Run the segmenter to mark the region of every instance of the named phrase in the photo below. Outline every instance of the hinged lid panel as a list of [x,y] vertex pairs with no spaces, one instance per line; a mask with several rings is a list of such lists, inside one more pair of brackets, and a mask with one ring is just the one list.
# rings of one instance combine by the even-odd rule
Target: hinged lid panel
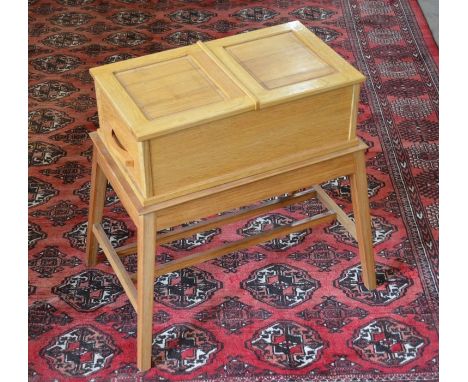
[[356,83],[362,82],[365,77],[355,69],[299,22],[297,21],[273,27],[208,42],[207,46],[218,58],[258,99],[260,106],[266,106]]
[[213,60],[197,44],[192,46],[175,49],[92,69],[91,72],[94,77],[127,124],[138,140],[143,140],[173,131],[191,125],[254,109],[255,104]]
[[120,83],[140,109],[149,121],[164,116],[193,109],[218,102],[224,101],[225,97],[221,89],[215,85],[211,79],[204,73],[190,55],[148,65],[135,69],[120,71],[115,74]]

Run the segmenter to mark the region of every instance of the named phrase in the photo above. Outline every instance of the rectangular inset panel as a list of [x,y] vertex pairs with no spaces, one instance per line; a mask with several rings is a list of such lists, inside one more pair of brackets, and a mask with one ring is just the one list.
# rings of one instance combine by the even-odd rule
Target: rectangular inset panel
[[116,77],[144,114],[149,120],[204,106],[210,104],[222,101],[225,99],[222,93],[193,61],[189,56],[182,57],[116,73]]
[[283,33],[233,45],[226,47],[226,51],[232,55],[240,65],[252,75],[260,85],[267,89],[273,89],[321,77],[335,72],[334,68],[325,62],[298,39],[293,32]]

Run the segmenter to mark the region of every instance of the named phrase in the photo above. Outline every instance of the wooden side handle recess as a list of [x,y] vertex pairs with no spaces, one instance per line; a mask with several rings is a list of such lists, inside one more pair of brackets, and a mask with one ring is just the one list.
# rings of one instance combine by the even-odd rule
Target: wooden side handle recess
[[112,130],[111,134],[113,143],[112,141],[114,147],[122,158],[125,165],[129,167],[133,167],[134,163],[133,159],[128,158],[129,154],[118,138],[113,129]]

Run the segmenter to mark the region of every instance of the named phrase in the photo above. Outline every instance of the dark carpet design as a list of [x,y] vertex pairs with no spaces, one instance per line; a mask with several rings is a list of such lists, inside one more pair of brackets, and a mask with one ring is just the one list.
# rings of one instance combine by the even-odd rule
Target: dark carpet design
[[[366,381],[438,381],[438,52],[416,0],[385,0],[167,1],[29,0],[29,338],[29,375],[31,381],[309,381],[335,382]],[[143,375],[136,371],[136,328],[135,313],[107,262],[88,270],[84,263],[84,254],[90,171],[91,143],[87,134],[98,127],[93,83],[88,71],[90,67],[294,20],[299,20],[368,77],[360,100],[358,134],[370,147],[367,154],[369,188],[379,288],[371,293],[363,289],[355,242],[337,222],[298,233],[155,279],[154,339],[152,343],[155,367]],[[159,248],[157,259],[160,263],[320,211],[322,207],[315,199],[267,215],[177,241]],[[134,227],[110,187],[107,194],[104,228],[115,246],[135,240]],[[344,209],[350,212],[350,190],[345,178],[328,182],[325,187]],[[136,271],[135,255],[125,258],[126,268]]]

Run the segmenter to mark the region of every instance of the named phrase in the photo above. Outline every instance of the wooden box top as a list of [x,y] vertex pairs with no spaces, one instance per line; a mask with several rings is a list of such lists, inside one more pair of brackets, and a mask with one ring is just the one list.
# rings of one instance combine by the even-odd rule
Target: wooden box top
[[216,56],[248,89],[256,98],[260,107],[269,106],[294,99],[364,81],[365,77],[319,38],[298,21],[211,41],[205,44]]
[[293,100],[321,92],[364,81],[364,76],[336,53],[299,22],[295,21],[285,24],[207,42],[170,50],[90,69],[96,82],[139,141],[229,116]]

